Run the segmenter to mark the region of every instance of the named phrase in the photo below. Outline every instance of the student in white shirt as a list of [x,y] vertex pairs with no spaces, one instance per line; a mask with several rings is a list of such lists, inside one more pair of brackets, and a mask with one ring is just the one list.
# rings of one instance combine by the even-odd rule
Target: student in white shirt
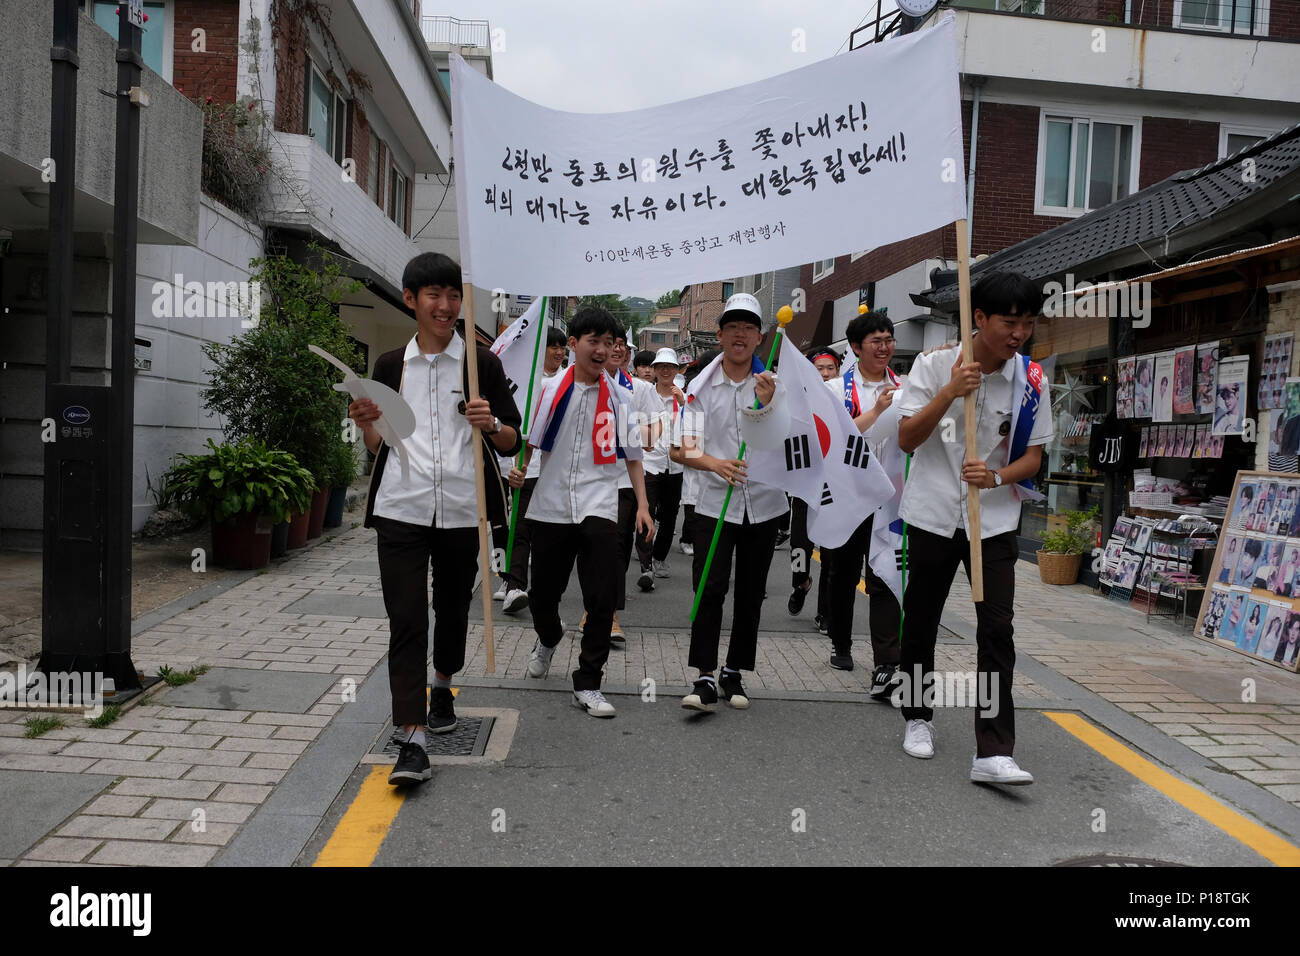
[[[626,402],[622,387],[603,371],[620,326],[607,311],[596,306],[580,309],[569,324],[569,346],[576,358],[572,366],[546,383],[530,430],[527,458],[541,453],[541,470],[527,511],[532,533],[532,586],[528,597],[537,638],[528,667],[528,677],[541,678],[547,675],[552,655],[563,634],[558,607],[576,562],[586,615],[583,620],[579,667],[572,674],[575,704],[594,717],[614,717],[615,709],[599,691],[609,648],[620,570],[617,522],[620,473],[629,475],[636,503],[635,523],[644,533],[654,534],[646,501],[638,435],[620,435],[620,404]],[[523,475],[517,468],[511,471],[512,482]]]
[[[402,442],[409,458],[409,478],[403,479],[400,467],[387,468],[390,450],[374,426],[381,413],[373,401],[361,398],[350,403],[349,415],[361,428],[367,449],[377,454],[364,526],[376,528],[381,582],[390,628],[389,672],[393,721],[408,733],[388,783],[399,786],[430,779],[424,732],[447,733],[456,727],[450,679],[463,666],[470,604],[478,560],[478,512],[472,440],[482,440],[489,521],[499,524],[505,518],[505,503],[494,453],[509,454],[518,450],[520,418],[499,360],[486,347],[478,346],[480,398],[465,401],[468,385],[464,340],[456,333],[462,294],[460,267],[445,255],[423,252],[408,263],[403,274],[403,299],[416,318],[417,332],[408,344],[378,357],[371,377],[397,390],[415,412],[416,431]],[[426,716],[429,605],[428,584],[432,565],[435,679]]]
[[[831,666],[838,669],[853,670],[851,646],[855,594],[861,579],[869,599],[869,618],[874,670],[870,695],[880,700],[889,694],[900,657],[899,637],[901,609],[888,585],[871,570],[869,560],[874,514],[867,516],[841,548],[823,550],[823,561],[829,561],[828,631],[832,644]],[[846,337],[858,360],[846,372],[829,383],[861,431],[867,431],[889,407],[901,382],[889,365],[895,350],[893,322],[883,313],[869,312],[856,316],[847,326]],[[871,451],[879,455],[878,446]]]
[[[659,414],[661,403],[652,384],[644,379],[629,374],[625,367],[629,353],[625,331],[621,328],[616,336],[605,367],[612,380],[616,382],[629,400],[626,405],[629,424],[635,425],[643,452],[650,444],[650,424]],[[619,578],[615,613],[612,628],[612,640],[615,647],[622,647],[627,642],[616,613],[626,606],[626,575],[634,548],[634,525],[637,503],[628,473],[624,472],[619,479],[618,529],[622,573]],[[642,561],[637,587],[648,593],[654,589],[653,570],[649,560]]]
[[[1028,785],[1034,779],[1014,761],[1015,727],[1011,685],[1014,665],[1013,608],[1021,496],[1041,465],[1042,448],[1054,435],[1049,390],[1040,367],[1018,352],[1032,334],[1035,318],[1041,313],[1043,295],[1038,285],[1018,273],[994,272],[983,276],[970,294],[975,327],[972,364],[943,351],[918,357],[900,399],[899,447],[914,454],[900,507],[900,516],[908,525],[908,575],[905,595],[900,684],[895,693],[906,722],[903,750],[913,757],[928,758],[934,754],[933,708],[925,705],[924,692],[934,681],[934,650],[940,617],[958,565],[970,566],[964,502],[969,493],[979,494],[985,600],[976,605],[978,687],[990,689],[992,700],[975,710],[976,753],[970,777],[975,782]],[[974,401],[977,411],[977,458],[964,460],[964,402]]]
[[652,448],[646,452],[643,460],[646,476],[646,491],[652,517],[657,524],[653,544],[642,536],[637,536],[636,545],[642,568],[651,567],[655,578],[667,578],[670,573],[667,559],[672,543],[682,492],[684,467],[669,457],[674,419],[685,404],[685,394],[673,382],[680,369],[676,350],[666,347],[651,355],[650,367],[656,376],[655,391],[660,407],[651,432]]
[[[526,473],[517,484],[510,483],[511,488],[519,487],[518,514],[515,518],[515,538],[510,557],[510,569],[503,574],[503,611],[513,614],[526,609],[531,539],[530,527],[525,519],[528,505],[540,471],[540,456],[535,456],[530,462]],[[541,380],[535,384],[534,395],[539,397],[541,387],[559,372],[567,353],[567,337],[558,329],[550,326],[546,331],[547,338]],[[507,461],[503,470],[507,475],[514,467],[514,461]],[[506,548],[508,533],[496,547]]]
[[[690,385],[679,445],[674,443],[671,457],[700,473],[693,578],[700,579],[728,487],[731,497],[691,633],[689,665],[700,671],[691,693],[683,699],[683,708],[710,713],[715,711],[719,693],[733,708],[744,709],[750,705],[739,672],[754,669],[761,607],[781,517],[789,510],[783,489],[747,480],[745,462],[738,457],[741,442],[740,423],[743,416],[755,417],[752,407],[756,398],[765,410],[775,407],[776,380],[753,355],[763,336],[760,304],[751,294],[739,293],[729,298],[718,320],[721,355]],[[715,680],[725,597],[731,576],[733,553],[736,562],[732,625],[727,660],[719,679]]]

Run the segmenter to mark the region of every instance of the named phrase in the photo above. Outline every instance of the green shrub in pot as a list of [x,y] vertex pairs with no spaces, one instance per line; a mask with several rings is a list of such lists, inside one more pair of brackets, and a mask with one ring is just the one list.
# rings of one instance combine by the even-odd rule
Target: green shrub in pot
[[250,439],[237,443],[218,446],[208,439],[210,453],[201,455],[179,455],[177,463],[166,473],[169,488],[182,508],[195,517],[208,517],[216,524],[244,514],[267,515],[275,524],[284,521],[291,513],[305,511],[310,507],[313,476],[287,452],[268,449],[263,443]]

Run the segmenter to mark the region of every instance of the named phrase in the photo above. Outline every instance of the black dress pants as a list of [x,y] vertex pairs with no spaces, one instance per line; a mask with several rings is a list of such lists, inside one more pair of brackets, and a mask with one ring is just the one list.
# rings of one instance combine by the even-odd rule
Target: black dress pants
[[429,598],[427,584],[432,567],[434,627],[434,668],[448,677],[463,668],[469,609],[478,562],[478,532],[476,528],[438,529],[375,516],[382,592],[390,626],[389,673],[394,725],[423,725],[427,716]]
[[[726,664],[731,669],[752,671],[755,665],[756,643],[762,603],[780,521],[779,517],[762,522],[737,524],[724,522],[695,620],[691,627],[691,641],[688,664],[705,673],[717,668],[724,601],[730,582],[734,553],[735,579],[732,626]],[[692,579],[701,580],[717,519],[696,515]]]
[[[1015,739],[1014,707],[1011,688],[1015,659],[1013,636],[1014,567],[1019,551],[1015,531],[983,539],[984,600],[977,605],[977,688],[989,690],[988,710],[975,706],[975,732],[978,758],[1013,754]],[[934,711],[918,695],[935,682],[934,655],[940,617],[958,566],[963,566],[970,577],[969,544],[963,528],[949,539],[912,526],[908,529],[907,584],[905,592],[901,670],[912,693],[904,695],[902,711],[904,719],[932,720]]]
[[898,665],[900,658],[900,632],[901,610],[895,597],[886,584],[871,570],[868,560],[874,515],[861,523],[846,543],[839,548],[823,551],[823,567],[829,566],[829,634],[836,653],[843,654],[850,652],[851,645],[854,603],[859,580],[863,580],[869,603],[869,621],[874,665]]

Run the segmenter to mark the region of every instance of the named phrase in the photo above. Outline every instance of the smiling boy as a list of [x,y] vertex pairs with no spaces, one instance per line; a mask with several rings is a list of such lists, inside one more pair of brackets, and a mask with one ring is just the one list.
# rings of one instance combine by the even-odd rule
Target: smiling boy
[[[374,426],[381,412],[371,399],[354,400],[348,414],[361,428],[366,447],[376,455],[364,526],[376,529],[381,582],[390,629],[389,671],[393,723],[403,728],[405,738],[389,783],[398,787],[430,779],[424,732],[446,733],[456,728],[450,679],[464,664],[469,606],[477,568],[479,520],[472,440],[489,442],[483,453],[488,520],[497,525],[505,520],[505,502],[495,456],[518,450],[520,418],[499,360],[485,346],[476,346],[481,397],[469,400],[464,340],[455,332],[462,299],[460,266],[443,254],[423,253],[410,260],[403,273],[403,301],[416,317],[417,331],[405,347],[386,352],[376,360],[372,378],[398,391],[415,413],[416,430],[402,442],[410,459],[409,479],[404,480],[400,469],[386,469],[390,450]],[[432,565],[435,677],[426,718],[429,599],[427,587]]]
[[[979,494],[985,600],[977,604],[977,676],[981,687],[994,687],[995,706],[975,710],[976,753],[971,772],[973,782],[1029,785],[1034,779],[1014,761],[1015,727],[1011,684],[1015,659],[1012,624],[1021,494],[1042,463],[1042,447],[1054,436],[1049,391],[1040,367],[1018,352],[1032,334],[1035,317],[1041,313],[1043,293],[1031,280],[1017,273],[993,272],[984,276],[970,294],[976,334],[971,364],[942,351],[918,357],[900,400],[899,446],[914,455],[899,511],[909,528],[907,588],[904,597],[901,667],[911,691],[903,696],[904,751],[913,757],[930,758],[934,753],[933,709],[924,703],[924,689],[934,682],[934,653],[940,616],[959,563],[971,574],[965,503],[969,494]],[[976,405],[976,456],[968,460],[960,437],[966,401]]]

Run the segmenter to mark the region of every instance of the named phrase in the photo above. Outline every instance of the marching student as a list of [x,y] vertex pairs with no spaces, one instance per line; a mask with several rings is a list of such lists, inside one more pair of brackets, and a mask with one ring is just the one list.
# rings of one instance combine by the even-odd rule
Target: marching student
[[[374,401],[359,398],[349,405],[349,415],[361,429],[367,449],[376,454],[364,526],[376,529],[381,582],[390,629],[389,671],[393,722],[407,733],[388,783],[397,787],[430,779],[431,771],[425,748],[425,732],[446,733],[457,727],[450,679],[464,664],[469,607],[477,569],[479,521],[472,441],[483,440],[488,520],[501,524],[507,513],[495,456],[518,450],[520,418],[499,360],[485,346],[476,346],[481,396],[465,402],[469,382],[464,340],[455,333],[462,300],[461,270],[445,255],[425,252],[411,259],[403,272],[403,300],[416,317],[417,331],[408,344],[378,357],[371,377],[398,391],[415,412],[416,431],[402,442],[409,459],[409,478],[404,480],[400,468],[386,469],[390,450],[374,426],[381,414]],[[432,565],[435,679],[426,716],[429,599],[427,586]]]
[[[851,649],[855,594],[861,579],[869,599],[869,617],[874,669],[870,695],[878,700],[888,697],[900,657],[899,633],[901,610],[892,590],[871,570],[869,559],[874,514],[867,516],[841,548],[823,550],[823,560],[829,562],[829,635],[833,646],[829,665],[834,668],[851,671],[854,666]],[[866,432],[893,401],[901,380],[889,366],[895,349],[892,321],[880,312],[867,312],[852,319],[846,328],[846,339],[858,360],[841,377],[828,384],[839,395],[860,431]],[[878,460],[882,439],[876,439],[871,450]]]
[[[643,451],[650,447],[650,423],[657,419],[662,409],[662,404],[653,385],[643,379],[631,376],[625,370],[628,354],[626,331],[620,326],[608,355],[605,368],[612,380],[623,389],[627,398],[628,418],[641,436],[640,445]],[[627,641],[619,622],[617,612],[626,606],[626,575],[634,548],[634,523],[638,504],[627,470],[619,475],[619,501],[618,524],[622,573],[619,577],[618,591],[612,628],[612,640],[615,647],[623,647]],[[648,557],[640,561],[639,588],[646,593],[654,589],[653,568]]]
[[[933,708],[924,705],[923,692],[934,680],[934,651],[940,617],[958,565],[964,565],[970,576],[965,502],[969,494],[979,494],[985,600],[976,604],[978,685],[993,690],[991,706],[975,708],[976,753],[970,774],[974,782],[1029,785],[1034,779],[1014,761],[1015,719],[1011,688],[1014,664],[1013,610],[1020,501],[1041,464],[1042,448],[1054,435],[1049,390],[1040,367],[1018,352],[1032,334],[1035,319],[1042,311],[1043,294],[1037,285],[1019,273],[992,272],[982,277],[971,293],[974,325],[973,362],[967,364],[945,352],[919,356],[900,399],[899,446],[914,454],[899,511],[909,528],[907,587],[905,591],[900,686],[895,693],[905,719],[904,752],[918,758],[934,756]],[[961,432],[966,401],[976,405],[976,457],[966,461]],[[957,441],[945,441],[943,432],[956,428]]]
[[[518,483],[507,480],[510,487],[520,489],[518,505],[519,513],[515,520],[515,537],[509,570],[504,574],[503,610],[508,613],[516,613],[526,608],[528,603],[527,594],[531,536],[526,517],[527,508],[540,471],[540,455],[532,459],[525,475],[521,476]],[[539,395],[546,382],[557,374],[567,354],[567,337],[557,328],[548,326],[542,379],[534,385],[534,394]],[[514,462],[507,461],[507,475],[514,470]],[[507,542],[504,537],[498,547],[505,548]]]
[[653,385],[657,382],[653,367],[655,359],[655,352],[648,350],[641,350],[636,352],[633,361],[634,376]]
[[[802,610],[813,580],[809,571],[813,546],[807,531],[807,504],[800,498],[790,496],[791,532],[792,591],[787,606],[790,616],[797,616]],[[822,633],[828,633],[827,601],[829,589],[829,563],[824,554],[820,563],[817,605],[814,625]],[[807,354],[824,381],[832,383],[837,379],[841,358],[831,349],[815,349]]]
[[[746,480],[746,462],[737,458],[741,444],[740,423],[742,416],[757,420],[775,408],[776,380],[753,355],[763,336],[761,308],[754,296],[741,292],[729,298],[718,320],[721,353],[689,386],[687,411],[671,453],[674,459],[699,472],[693,579],[700,580],[728,487],[732,494],[691,633],[689,664],[700,672],[691,693],[683,699],[682,708],[714,713],[719,694],[734,708],[746,709],[750,702],[742,683],[741,670],[754,670],[760,611],[781,517],[788,511],[786,496],[780,488]],[[724,603],[735,555],[735,585],[732,626],[726,664],[715,681]],[[752,410],[756,397],[763,409]]]
[[641,535],[636,537],[636,547],[642,568],[651,567],[655,578],[667,578],[670,574],[667,560],[671,546],[682,493],[684,467],[669,457],[674,422],[685,401],[685,394],[673,382],[679,371],[678,357],[674,349],[666,346],[654,354],[651,366],[656,377],[655,394],[661,406],[651,431],[652,448],[643,457],[647,499],[657,529],[652,543]]
[[[618,529],[619,473],[629,474],[634,495],[636,527],[651,536],[653,528],[646,501],[639,442],[627,443],[620,434],[620,406],[630,402],[623,389],[603,370],[620,328],[609,312],[597,306],[580,309],[570,322],[568,344],[575,357],[574,365],[545,384],[531,425],[526,464],[541,451],[540,473],[529,504],[527,520],[531,523],[533,567],[530,606],[537,638],[526,673],[536,679],[547,675],[554,650],[564,633],[558,606],[576,562],[584,608],[579,666],[572,674],[575,704],[594,717],[614,717],[615,709],[600,692],[604,664],[608,658],[620,570]],[[510,475],[513,482],[524,474],[516,467]]]
[[[694,556],[694,549],[696,515],[695,511],[700,475],[694,468],[684,468],[681,502],[683,513],[683,518],[679,549],[684,555]],[[692,381],[709,366],[719,354],[718,349],[711,349],[700,355],[686,370],[678,387],[686,390]],[[680,412],[674,424],[672,444],[680,444],[680,431],[684,412]],[[698,584],[693,566],[692,591],[696,589]]]

